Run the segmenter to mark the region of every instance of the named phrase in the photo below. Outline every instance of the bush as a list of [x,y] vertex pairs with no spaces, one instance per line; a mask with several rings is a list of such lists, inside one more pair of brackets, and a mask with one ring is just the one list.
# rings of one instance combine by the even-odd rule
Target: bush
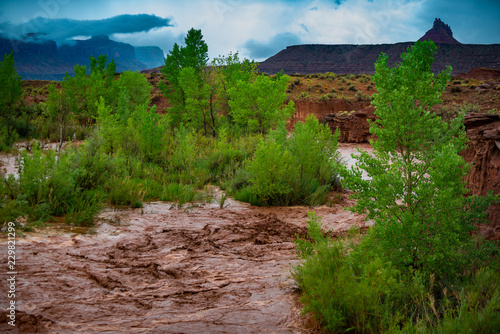
[[48,221],[52,216],[62,216],[67,214],[68,222],[78,225],[91,225],[94,217],[99,211],[104,197],[102,191],[84,190],[78,184],[79,177],[83,175],[82,170],[74,165],[75,154],[71,153],[61,154],[57,160],[55,151],[43,151],[36,143],[32,149],[32,155],[27,151],[23,151],[20,160],[19,178],[17,180],[11,176],[7,179],[3,180],[0,199],[4,201],[0,208],[11,221],[21,216],[26,216],[29,222],[41,221]]
[[105,187],[107,194],[107,199],[110,204],[118,206],[128,206],[134,208],[138,208],[142,207],[143,203],[144,192],[142,188],[138,187],[136,183],[132,180],[127,178],[123,179],[119,178],[111,178]]
[[[338,160],[337,143],[338,133],[334,135],[327,126],[322,124],[313,116],[309,116],[304,123],[300,122],[296,124],[293,134],[287,139],[287,132],[283,124],[266,139],[260,142],[253,159],[248,165],[247,170],[250,175],[250,188],[244,188],[241,192],[251,191],[259,203],[266,205],[280,205],[303,204],[315,205],[324,203],[327,193],[335,186],[337,177],[336,166]],[[241,193],[237,197],[242,198]]]
[[292,276],[297,282],[301,291],[301,301],[304,305],[304,313],[310,312],[329,332],[336,333],[351,331],[357,333],[495,333],[500,323],[500,288],[497,283],[500,278],[499,271],[488,267],[477,271],[470,282],[451,289],[437,290],[432,275],[427,277],[418,273],[410,278],[402,273],[400,269],[380,256],[378,251],[364,242],[374,237],[370,234],[364,237],[354,232],[344,239],[333,240],[323,228],[320,218],[313,212],[308,212],[308,237],[296,237],[295,243],[297,255],[301,262],[292,269]]
[[399,272],[390,264],[376,257],[365,263],[361,262],[351,262],[348,256],[350,250],[345,241],[341,240],[333,241],[327,236],[320,223],[320,219],[313,213],[309,213],[308,228],[308,239],[298,238],[295,242],[298,255],[302,262],[294,268],[292,274],[299,284],[301,292],[301,301],[304,305],[304,312],[312,312],[317,319],[331,332],[341,332],[349,329],[362,333],[368,332],[375,333],[380,333],[394,330],[404,318],[397,309],[398,304],[406,302],[404,297],[405,287],[400,278]]
[[95,216],[97,215],[102,208],[105,195],[102,190],[87,190],[75,194],[69,206],[68,211],[66,217],[66,221],[71,224],[78,226],[93,226]]

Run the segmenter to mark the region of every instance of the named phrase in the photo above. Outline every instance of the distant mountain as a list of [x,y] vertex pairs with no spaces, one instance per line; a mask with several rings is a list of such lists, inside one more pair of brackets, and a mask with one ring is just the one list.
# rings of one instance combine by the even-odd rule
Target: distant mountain
[[108,61],[114,59],[117,65],[117,71],[122,72],[128,70],[138,71],[163,65],[163,51],[157,47],[140,47],[136,48],[130,44],[113,41],[107,36],[95,36],[87,40],[81,40],[75,41],[70,44],[64,44],[58,47],[54,41],[48,40],[39,40],[31,37],[25,41],[11,40],[0,37],[0,55],[14,51],[15,62],[18,74],[24,79],[61,80],[67,71],[71,75],[76,64],[89,66],[91,55],[97,58],[101,54],[108,56]]
[[164,65],[164,54],[162,49],[158,47],[154,46],[146,46],[144,47],[135,47],[136,54],[136,58],[141,62],[146,65],[146,70],[149,69]]
[[[382,52],[389,56],[388,63],[392,66],[400,60],[400,56],[413,42],[406,43],[367,45],[354,45],[350,44],[340,45],[297,45],[288,47],[258,65],[259,71],[271,74],[276,73],[282,70],[287,74],[303,74],[333,72],[339,74],[374,74],[374,64]],[[436,73],[442,70],[448,65],[452,66],[454,75],[467,72],[472,69],[482,67],[500,70],[500,44],[481,45],[477,44],[461,44],[453,38],[451,28],[440,20],[436,19],[433,27],[420,40],[434,39],[438,49],[432,69]]]

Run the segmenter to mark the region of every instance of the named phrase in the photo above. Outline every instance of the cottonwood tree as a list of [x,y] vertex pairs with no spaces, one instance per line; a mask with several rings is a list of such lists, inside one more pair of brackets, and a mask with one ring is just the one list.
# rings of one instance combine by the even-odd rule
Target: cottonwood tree
[[217,100],[220,106],[220,111],[226,115],[230,116],[229,95],[229,90],[234,87],[235,87],[238,82],[249,82],[254,81],[257,75],[256,63],[247,59],[240,60],[238,52],[233,54],[231,53],[227,56],[219,56],[212,61],[211,71],[213,75],[213,80],[217,90]]
[[0,63],[0,116],[4,127],[5,125],[5,133],[0,132],[0,145],[2,141],[9,146],[17,139],[17,134],[15,131],[15,119],[17,118],[20,111],[16,106],[20,100],[23,93],[22,86],[21,77],[16,74],[13,52],[9,54],[5,54],[3,62]]
[[179,78],[179,83],[185,95],[185,112],[182,119],[185,124],[191,124],[192,127],[203,130],[205,137],[210,133],[215,137],[216,133],[216,120],[218,117],[215,105],[216,88],[211,79],[209,71],[205,72],[199,77],[193,67],[188,67],[181,70]]
[[286,104],[287,95],[286,90],[290,79],[287,75],[278,74],[273,77],[262,75],[257,76],[254,81],[246,82],[248,81],[239,80],[234,87],[228,91],[230,112],[235,124],[246,132],[259,132],[263,134],[268,132],[272,127],[276,127],[279,122],[287,119],[294,113],[294,102],[290,101]]
[[[345,186],[353,190],[357,203],[353,210],[362,213],[368,213],[368,218],[376,221],[371,235],[375,241],[372,246],[379,248],[380,252],[400,268],[435,274],[436,278],[455,279],[469,264],[468,257],[473,251],[469,232],[474,229],[473,224],[484,222],[486,209],[493,198],[465,197],[467,190],[463,181],[467,170],[463,159],[458,153],[466,147],[467,138],[463,125],[463,113],[446,123],[430,109],[441,101],[440,97],[450,77],[451,67],[447,68],[436,76],[432,73],[431,68],[437,48],[431,40],[417,43],[401,56],[402,61],[391,69],[388,65],[388,56],[382,53],[375,65],[376,72],[373,77],[378,93],[374,95],[373,105],[379,118],[371,123],[370,132],[379,139],[370,142],[374,148],[373,155],[362,151],[355,169],[344,172]],[[362,179],[361,169],[367,172],[369,179]]]
[[181,47],[175,42],[172,51],[166,56],[165,63],[161,70],[167,82],[159,82],[159,89],[165,94],[172,106],[169,110],[169,114],[174,125],[180,124],[184,121],[183,117],[186,111],[186,93],[183,89],[181,82],[181,70],[187,68],[192,68],[196,79],[195,82],[200,88],[203,88],[202,72],[205,70],[208,59],[208,47],[204,40],[201,31],[193,28],[188,31],[184,41],[186,46]]
[[74,88],[78,85],[77,78],[66,76],[61,83],[60,91],[57,89],[54,84],[49,87],[49,94],[46,103],[48,116],[58,123],[59,127],[59,137],[58,158],[63,144],[66,137],[66,133],[68,124],[75,113],[79,106],[79,101],[77,97],[77,90]]

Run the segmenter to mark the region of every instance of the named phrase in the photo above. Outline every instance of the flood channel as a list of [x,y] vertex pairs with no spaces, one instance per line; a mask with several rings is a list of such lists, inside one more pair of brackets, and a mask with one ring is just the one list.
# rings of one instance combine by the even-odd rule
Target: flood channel
[[[0,309],[0,332],[25,333],[47,332],[60,333],[314,333],[318,331],[300,312],[297,287],[290,274],[291,268],[298,263],[292,241],[296,234],[305,235],[307,212],[313,210],[320,216],[325,227],[341,234],[356,224],[366,228],[364,217],[344,210],[354,204],[345,192],[335,205],[311,208],[302,206],[262,208],[228,199],[223,209],[216,203],[193,203],[180,208],[166,202],[149,202],[139,209],[122,209],[108,208],[99,215],[96,226],[92,229],[69,227],[62,221],[51,223],[35,232],[27,233],[16,241],[16,329],[7,324],[5,308]],[[340,144],[340,151],[347,164],[353,164],[350,154],[356,152],[354,144]],[[0,244],[2,259],[6,259],[6,239],[3,235]],[[0,284],[0,293],[2,304],[8,293],[6,284]],[[215,196],[222,194],[218,188],[214,188]],[[3,268],[1,281],[6,280]],[[9,171],[16,171],[3,165]]]

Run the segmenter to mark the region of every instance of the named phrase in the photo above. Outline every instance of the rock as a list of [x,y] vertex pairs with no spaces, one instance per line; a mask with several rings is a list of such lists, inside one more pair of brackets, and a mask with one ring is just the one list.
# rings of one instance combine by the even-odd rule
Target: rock
[[477,86],[479,88],[486,89],[490,89],[491,87],[491,85],[487,83],[484,83]]
[[339,142],[359,143],[368,142],[369,139],[373,139],[374,137],[369,131],[369,127],[368,119],[373,120],[376,118],[375,113],[375,107],[370,105],[361,110],[352,112],[341,112],[334,114],[328,114],[326,119],[332,131],[340,130],[340,135]]
[[[89,69],[90,54],[96,58],[102,54],[106,55],[109,62],[113,58],[117,65],[117,72],[122,72],[128,70],[143,70],[149,67],[160,66],[163,62],[163,51],[157,47],[141,47],[135,48],[130,44],[113,41],[107,36],[94,36],[87,40],[79,40],[58,46],[54,40],[35,39],[32,35],[21,40],[12,40],[0,36],[0,55],[14,51],[14,55],[18,74],[24,79],[53,80],[61,80],[67,72],[72,74],[75,64],[86,65]],[[146,62],[147,64],[141,62],[138,58]]]
[[[500,140],[500,119],[499,115],[470,113],[466,115],[464,123],[469,141],[467,149],[461,153],[466,162],[470,164],[471,168],[466,178],[467,188],[471,190],[471,194],[485,195],[490,191],[496,194],[500,194],[500,148],[498,143]],[[500,203],[489,208],[489,226],[481,226],[481,232],[485,234],[490,239],[500,240]]]
[[341,111],[351,111],[355,109],[359,109],[369,105],[369,102],[348,102],[344,99],[331,99],[328,101],[313,101],[302,99],[295,101],[295,108],[296,110],[289,122],[288,121],[287,128],[289,129],[293,128],[298,121],[304,122],[309,115],[314,115],[320,122],[325,120],[329,114],[337,113]]
[[474,79],[482,81],[491,80],[496,80],[500,79],[500,70],[497,70],[489,68],[475,68],[465,73],[461,73],[456,76],[459,78],[467,78]]
[[[500,194],[500,115],[477,113],[471,113],[466,115],[464,123],[469,141],[467,149],[460,153],[464,158],[466,163],[470,164],[471,168],[466,178],[466,187],[471,190],[471,194],[485,195],[490,191],[496,194]],[[344,142],[357,143],[366,142],[374,136],[369,133],[369,126],[367,119],[376,119],[374,106],[369,106],[360,111],[333,113],[327,115],[326,120],[333,131],[340,128],[341,134],[339,141]],[[500,240],[500,203],[489,208],[489,225],[481,226],[481,230],[489,239]]]
[[[258,64],[259,71],[272,74],[283,70],[285,74],[304,74],[333,72],[339,74],[371,74],[375,72],[374,64],[382,52],[388,56],[388,65],[392,67],[397,62],[401,60],[400,55],[413,45],[413,42],[371,45],[367,44],[339,44],[335,45],[315,44],[290,45],[273,56]],[[433,27],[420,40],[433,40],[436,44],[438,49],[431,68],[434,74],[444,70],[449,64],[452,68],[452,76],[467,72],[470,75],[475,76],[480,75],[486,78],[498,78],[500,67],[499,57],[500,51],[500,44],[462,44],[453,38],[451,28],[440,20],[436,19]],[[477,73],[469,73],[480,67]]]
[[162,49],[156,46],[147,46],[143,47],[135,47],[135,52],[137,60],[138,60],[144,64],[150,69],[161,67],[164,63],[164,54]]
[[436,43],[453,44],[462,44],[456,40],[453,36],[452,30],[451,30],[450,26],[441,21],[442,20],[436,17],[432,28],[426,32],[427,33],[418,40],[420,41],[431,40]]

